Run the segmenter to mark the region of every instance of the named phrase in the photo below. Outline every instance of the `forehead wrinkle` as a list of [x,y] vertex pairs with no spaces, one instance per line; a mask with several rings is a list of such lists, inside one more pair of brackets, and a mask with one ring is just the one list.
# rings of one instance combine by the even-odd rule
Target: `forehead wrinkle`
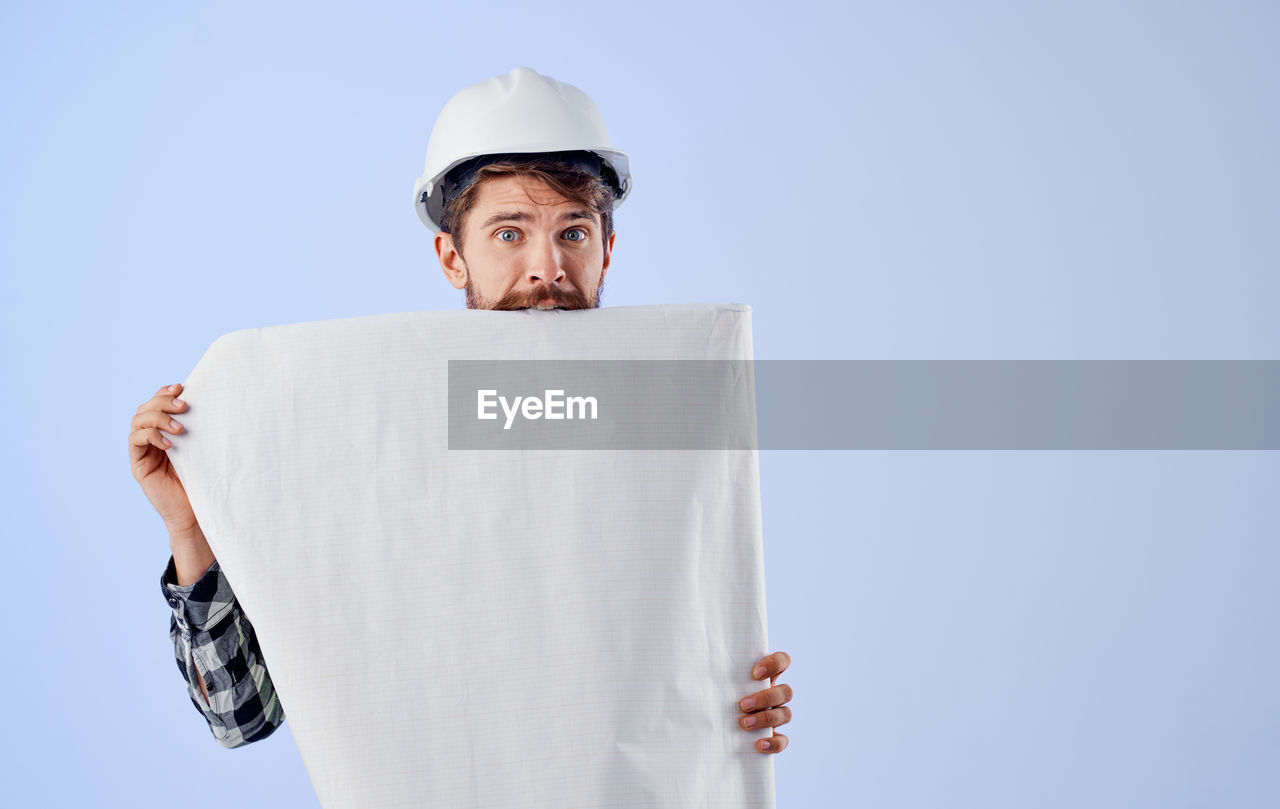
[[[493,214],[480,227],[485,228],[501,222],[530,222],[535,218],[529,213],[522,211],[504,211]],[[561,215],[561,222],[583,219],[593,222],[598,222],[596,215],[592,212],[581,210],[574,210]]]

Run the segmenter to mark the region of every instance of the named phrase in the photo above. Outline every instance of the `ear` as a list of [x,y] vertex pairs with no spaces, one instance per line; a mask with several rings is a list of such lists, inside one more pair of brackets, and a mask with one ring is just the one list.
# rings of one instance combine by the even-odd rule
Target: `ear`
[[468,277],[468,271],[460,253],[456,250],[453,240],[452,235],[443,231],[438,231],[434,238],[434,246],[442,269],[449,283],[456,289],[463,289],[466,285]]
[[616,230],[611,233],[607,244],[605,248],[600,279],[602,283],[610,264],[612,250],[617,233]]

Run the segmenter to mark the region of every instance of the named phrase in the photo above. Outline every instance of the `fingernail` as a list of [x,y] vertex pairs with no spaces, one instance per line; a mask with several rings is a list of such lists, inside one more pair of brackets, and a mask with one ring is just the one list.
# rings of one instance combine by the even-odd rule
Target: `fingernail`
[[185,405],[185,402],[180,399],[176,398],[172,401],[175,406],[180,406]]
[[756,667],[753,672],[753,676],[757,679],[763,677],[767,670],[762,666],[760,667]]
[[172,391],[177,391],[179,386],[175,384],[176,385],[172,385],[168,388]]
[[747,698],[742,701],[741,705],[743,710],[748,711],[754,708],[755,704],[754,698]]
[[743,723],[745,727],[752,727],[756,725],[758,720],[753,716],[749,716],[744,719]]
[[761,741],[760,745],[760,749],[765,750],[770,749],[770,742],[766,741]]
[[162,436],[162,441],[163,445],[167,447],[171,445],[171,442],[166,438]]
[[179,423],[171,419],[170,426],[172,430],[177,431],[180,427]]

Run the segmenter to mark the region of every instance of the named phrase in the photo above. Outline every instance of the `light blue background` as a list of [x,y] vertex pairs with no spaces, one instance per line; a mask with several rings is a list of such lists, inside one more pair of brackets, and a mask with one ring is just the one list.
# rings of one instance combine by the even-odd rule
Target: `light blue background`
[[[169,552],[163,527],[128,471],[126,439],[132,413],[162,385],[183,379],[215,337],[240,328],[460,305],[409,202],[436,113],[458,89],[523,64],[580,87],[598,101],[616,143],[631,154],[636,190],[622,208],[604,305],[713,301],[751,303],[759,358],[1280,359],[1278,96],[1280,9],[1275,3],[793,3],[777,4],[428,3],[6,3],[0,11],[4,420],[4,770],[5,806],[317,806],[287,724],[267,741],[230,751],[219,748],[188,699],[173,660],[159,578]],[[779,807],[1268,807],[1280,805],[1279,457],[1263,452],[768,452],[761,457],[771,646],[793,655],[791,747],[775,759]],[[558,727],[529,727],[529,744],[554,745],[574,728],[570,713]]]

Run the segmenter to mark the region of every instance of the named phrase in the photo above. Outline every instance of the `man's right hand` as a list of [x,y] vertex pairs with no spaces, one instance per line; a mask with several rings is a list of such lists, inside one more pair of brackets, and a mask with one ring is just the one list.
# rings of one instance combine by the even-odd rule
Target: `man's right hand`
[[161,388],[150,400],[139,406],[131,422],[129,449],[133,475],[156,510],[162,518],[172,537],[194,535],[201,532],[184,488],[165,451],[172,444],[163,432],[178,434],[184,427],[168,414],[181,412],[187,404],[176,398],[183,389],[181,383]]

